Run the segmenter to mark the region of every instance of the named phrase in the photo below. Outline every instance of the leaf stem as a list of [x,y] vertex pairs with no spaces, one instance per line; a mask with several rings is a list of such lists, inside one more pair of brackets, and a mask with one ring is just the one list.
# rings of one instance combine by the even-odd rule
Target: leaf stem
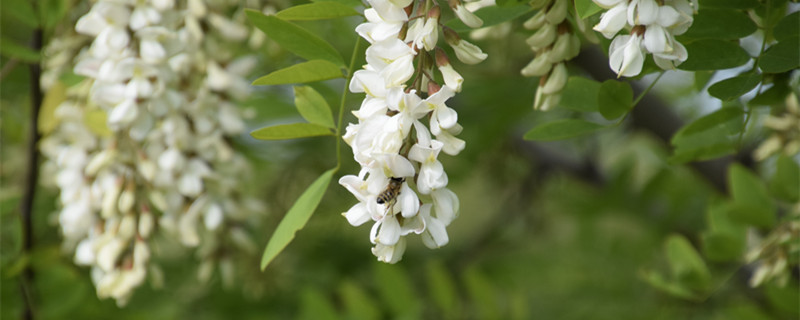
[[644,91],[640,93],[638,97],[633,101],[632,108],[633,109],[654,86],[661,78],[665,73],[665,71],[662,71],[654,80]]
[[338,171],[341,166],[341,143],[342,139],[341,136],[344,110],[345,108],[347,94],[352,78],[357,57],[359,52],[361,41],[361,37],[357,37],[351,57],[349,66],[347,70],[346,81],[342,92],[342,96],[339,109],[336,130],[336,149],[337,165],[334,171]]

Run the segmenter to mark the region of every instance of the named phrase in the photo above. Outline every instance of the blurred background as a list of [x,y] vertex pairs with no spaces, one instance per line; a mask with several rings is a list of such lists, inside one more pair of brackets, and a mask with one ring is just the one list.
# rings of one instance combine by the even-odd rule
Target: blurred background
[[[258,248],[233,264],[242,271],[232,283],[225,283],[216,270],[206,284],[198,281],[198,265],[191,252],[166,239],[154,239],[153,258],[164,270],[163,286],[142,285],[124,308],[119,308],[112,299],[98,300],[87,269],[74,265],[71,253],[62,248],[57,216],[57,191],[37,185],[33,214],[33,249],[29,255],[22,254],[20,207],[29,160],[26,149],[30,138],[30,71],[25,63],[2,56],[0,166],[0,316],[4,319],[19,318],[25,305],[21,291],[30,296],[35,317],[42,319],[645,319],[797,319],[800,306],[797,269],[786,287],[767,284],[755,289],[747,285],[753,268],[740,262],[710,263],[711,290],[691,298],[681,298],[649,285],[648,275],[670,271],[664,248],[666,239],[677,233],[701,248],[701,233],[708,228],[707,210],[727,197],[726,171],[733,160],[759,171],[748,154],[766,134],[757,127],[746,134],[739,154],[708,162],[677,165],[668,162],[672,150],[667,140],[680,126],[719,106],[703,92],[709,78],[685,72],[669,72],[621,125],[590,136],[559,142],[537,143],[522,140],[522,135],[535,125],[574,112],[562,109],[542,113],[531,108],[538,79],[523,78],[518,72],[533,57],[524,40],[529,34],[516,21],[507,36],[475,40],[490,57],[476,67],[453,63],[465,79],[463,91],[447,104],[458,112],[467,147],[460,155],[439,157],[461,202],[460,216],[449,226],[450,244],[438,250],[429,250],[413,236],[402,261],[394,265],[380,264],[370,252],[369,226],[353,227],[340,215],[357,201],[337,183],[332,183],[309,223],[263,273],[258,269],[260,254],[280,219],[302,192],[319,174],[336,165],[334,139],[325,137],[275,142],[254,140],[245,132],[233,142],[252,161],[254,174],[246,187],[266,203],[260,225],[246,226]],[[251,114],[247,132],[268,125],[299,121],[290,86],[258,87],[251,98],[239,106]],[[298,23],[330,41],[346,58],[352,52],[356,34],[352,31],[361,18]],[[586,42],[580,56],[570,66],[572,74],[603,80],[613,77],[600,47]],[[261,63],[251,79],[300,61],[267,39],[264,51],[257,52]],[[311,84],[333,106],[338,106],[343,79]],[[30,34],[3,10],[2,36],[23,41]],[[359,172],[349,149],[344,149],[345,165],[334,178]],[[69,2],[62,5],[66,21],[80,15],[89,7]],[[21,290],[20,275],[29,266],[33,273],[33,287]],[[346,107],[357,108],[363,96],[349,93]],[[637,93],[653,80],[652,76],[635,81]],[[284,1],[271,4],[279,10],[294,4]],[[344,121],[357,121],[348,112]]]

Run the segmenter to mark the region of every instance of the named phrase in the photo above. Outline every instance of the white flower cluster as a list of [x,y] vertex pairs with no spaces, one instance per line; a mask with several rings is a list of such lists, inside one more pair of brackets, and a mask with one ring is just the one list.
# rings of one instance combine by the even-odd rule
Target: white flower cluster
[[763,122],[764,126],[773,130],[773,134],[761,143],[753,153],[755,160],[762,161],[774,154],[778,153],[782,153],[788,156],[793,156],[800,153],[800,101],[797,94],[793,92],[787,96],[785,104],[786,108],[782,114],[778,115],[768,115]]
[[[460,91],[463,79],[451,66],[443,50],[438,47],[440,7],[428,7],[421,1],[411,22],[408,15],[414,10],[413,0],[369,0],[371,6],[364,13],[368,21],[358,26],[355,30],[371,44],[366,51],[367,65],[354,73],[349,89],[356,93],[365,92],[366,96],[359,110],[352,112],[359,120],[358,124],[349,124],[343,139],[352,147],[355,159],[362,167],[358,176],[348,175],[341,178],[338,182],[355,195],[360,202],[343,214],[352,225],[357,226],[371,220],[375,222],[369,238],[374,245],[372,252],[381,262],[394,263],[401,259],[406,247],[405,236],[411,233],[421,234],[424,243],[431,248],[438,248],[448,243],[449,239],[445,228],[453,221],[459,210],[458,196],[447,188],[448,177],[437,158],[440,152],[456,156],[465,146],[465,142],[455,137],[463,129],[457,122],[457,112],[446,105],[446,101]],[[465,63],[475,64],[487,57],[478,47],[459,38],[454,31],[444,28],[446,43],[452,45],[458,59]],[[456,13],[467,25],[478,26],[483,23],[459,2],[455,1],[450,3]],[[443,77],[444,86],[437,85],[433,76],[435,65]],[[429,128],[420,121],[426,116],[430,117]],[[407,88],[405,84],[413,78],[411,86]],[[420,96],[427,92],[426,99]]]
[[[646,53],[652,53],[655,63],[661,68],[667,70],[673,69],[688,58],[686,48],[673,37],[685,33],[693,22],[693,9],[688,0],[592,0],[599,6],[609,10],[602,14],[601,21],[593,28],[609,39],[614,38],[609,49],[609,63],[612,70],[620,76],[632,77],[638,75],[642,69]],[[618,32],[627,27],[630,28],[630,34],[616,36]]]
[[797,262],[796,258],[800,252],[800,203],[796,203],[789,210],[788,214],[783,219],[784,221],[779,224],[763,239],[752,239],[758,237],[751,234],[751,242],[757,243],[747,254],[746,259],[747,263],[756,262],[756,267],[749,281],[751,286],[755,287],[767,282],[774,281],[778,286],[785,287],[791,277],[791,271],[797,267]]
[[540,9],[536,14],[524,23],[525,29],[538,30],[525,41],[537,55],[526,67],[521,70],[522,75],[527,77],[540,76],[540,81],[534,103],[534,109],[548,110],[559,103],[560,94],[567,82],[568,74],[565,62],[577,56],[580,50],[580,39],[573,31],[570,23],[566,18],[568,14],[569,0],[537,0],[530,3],[536,9]]
[[70,98],[57,107],[54,115],[60,124],[40,144],[47,161],[44,170],[50,172],[60,191],[61,209],[58,216],[66,247],[75,247],[75,263],[92,267],[92,278],[100,298],[112,297],[123,306],[135,289],[143,283],[148,271],[160,274],[156,265],[150,262],[150,242],[157,233],[175,238],[186,247],[199,247],[198,254],[205,264],[214,259],[228,260],[222,246],[235,245],[245,248],[253,246],[241,226],[259,206],[259,202],[243,194],[240,184],[248,167],[247,159],[234,151],[229,139],[245,130],[245,125],[236,106],[229,100],[244,98],[249,94],[249,82],[242,76],[256,65],[253,57],[236,58],[230,48],[249,39],[250,31],[245,25],[221,15],[239,7],[239,3],[160,0],[100,0],[93,4],[90,11],[80,18],[75,27],[78,32],[93,38],[91,45],[78,55],[74,72],[85,77],[80,84],[69,89]]

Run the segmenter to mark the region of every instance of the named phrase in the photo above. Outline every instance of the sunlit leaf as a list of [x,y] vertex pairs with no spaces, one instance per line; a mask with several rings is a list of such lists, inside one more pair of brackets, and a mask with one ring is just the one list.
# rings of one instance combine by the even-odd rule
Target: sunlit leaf
[[747,236],[745,227],[730,220],[729,213],[728,203],[719,203],[710,207],[707,212],[709,229],[702,234],[703,250],[707,258],[712,261],[732,261],[741,259],[746,245]]
[[308,60],[320,59],[329,61],[339,66],[344,66],[343,60],[340,54],[327,42],[305,29],[295,24],[282,19],[278,17],[265,15],[258,11],[250,9],[246,9],[246,13],[249,20],[258,28],[268,35],[271,40],[275,41],[288,51]]
[[333,135],[334,133],[329,127],[311,123],[295,123],[291,124],[276,125],[255,130],[250,134],[255,138],[262,140],[279,140],[300,138],[320,136]]
[[673,278],[695,290],[704,291],[710,286],[711,275],[705,263],[692,245],[686,238],[681,235],[672,235],[666,240],[665,249],[670,266]]
[[603,10],[591,0],[575,0],[575,8],[578,14],[581,19],[585,19]]
[[342,17],[359,15],[359,13],[349,6],[336,2],[326,1],[328,2],[317,2],[293,6],[283,10],[277,13],[276,16],[285,20],[317,20],[330,19]]
[[692,71],[703,70],[713,70],[733,68],[741,65],[750,60],[750,56],[737,43],[716,39],[706,39],[689,43],[685,45],[688,52],[688,59],[677,67],[680,69]]
[[546,141],[561,140],[581,136],[598,130],[605,127],[599,124],[578,119],[562,119],[543,124],[536,127],[527,132],[523,137],[525,140]]
[[300,113],[308,122],[332,128],[334,127],[332,112],[328,104],[322,96],[314,89],[308,86],[294,86],[295,104]]
[[633,106],[633,93],[632,89],[628,83],[614,80],[606,80],[601,85],[598,92],[597,101],[599,111],[603,116],[605,118],[609,120],[615,119],[627,113]]
[[722,80],[710,86],[708,90],[709,94],[721,100],[730,100],[738,98],[755,88],[762,80],[762,75],[755,73],[747,73],[749,74],[740,75],[735,77]]
[[301,63],[282,69],[273,72],[257,79],[253,83],[253,85],[274,85],[300,83],[307,83],[338,78],[343,77],[341,69],[333,63],[323,60],[313,60]]
[[59,120],[55,115],[55,112],[58,106],[67,98],[65,85],[59,81],[54,84],[45,94],[41,107],[38,120],[39,122],[39,133],[45,135],[51,132],[58,126]]
[[297,231],[303,228],[319,204],[336,169],[332,169],[325,172],[310,185],[300,196],[283,218],[270,238],[262,257],[261,265],[262,272],[269,264],[293,239]]

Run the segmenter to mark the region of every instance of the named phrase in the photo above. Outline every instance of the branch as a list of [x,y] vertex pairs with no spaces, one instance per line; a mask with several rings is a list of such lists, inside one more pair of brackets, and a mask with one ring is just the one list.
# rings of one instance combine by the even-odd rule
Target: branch
[[[22,226],[22,254],[29,257],[34,247],[32,217],[36,187],[38,179],[39,160],[38,143],[40,138],[38,122],[40,107],[43,99],[40,85],[41,65],[37,62],[29,64],[30,77],[31,107],[29,129],[29,139],[27,147],[28,165],[25,180],[24,192],[20,207],[20,218]],[[34,272],[30,264],[26,264],[21,276],[21,283],[22,299],[25,305],[22,316],[23,319],[33,319],[33,286]],[[37,51],[41,51],[43,34],[42,28],[37,28],[32,34],[31,47]]]

